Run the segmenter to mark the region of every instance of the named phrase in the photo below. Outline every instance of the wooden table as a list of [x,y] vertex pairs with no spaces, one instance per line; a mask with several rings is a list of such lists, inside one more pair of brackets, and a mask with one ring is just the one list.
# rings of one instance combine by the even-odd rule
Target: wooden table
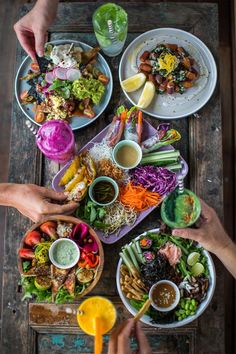
[[[13,210],[7,210],[3,278],[3,310],[2,331],[3,353],[36,353],[40,354],[57,353],[92,353],[92,339],[81,332],[77,326],[75,312],[77,305],[28,304],[21,302],[21,295],[18,290],[19,273],[17,269],[17,250],[22,236],[31,223]],[[173,121],[173,127],[179,130],[183,138],[177,145],[189,165],[189,187],[216,209],[219,215],[223,215],[222,200],[222,149],[221,126],[222,122],[219,91],[218,85],[215,92],[209,103],[199,113],[199,119],[192,116],[184,119]],[[141,33],[154,28],[167,27],[174,27],[186,30],[196,35],[210,48],[217,62],[218,58],[218,9],[216,4],[200,3],[120,3],[129,13],[129,31],[126,46]],[[213,300],[203,315],[196,321],[186,327],[169,330],[160,330],[144,326],[153,349],[153,353],[202,353],[225,353],[224,339],[225,331],[224,321],[223,284],[223,274],[221,266],[216,261],[217,275],[217,286]],[[50,187],[52,179],[60,167],[56,164],[44,159],[36,148],[34,138],[25,126],[25,118],[14,100],[12,115],[12,131],[9,182],[34,183]],[[94,46],[96,42],[92,29],[91,16],[98,4],[91,2],[59,4],[58,19],[50,30],[50,39],[69,39],[80,40]],[[115,280],[115,274],[119,251],[122,245],[143,231],[155,226],[157,215],[156,210],[128,235],[112,246],[104,245],[105,257],[105,266],[101,281],[92,293],[104,295],[111,299],[117,307],[119,321],[129,316],[118,297]],[[113,72],[114,86],[112,99],[104,114],[94,123],[86,128],[75,133],[80,148],[109,123],[115,108],[119,102],[127,102],[120,88],[118,77],[119,56],[115,58],[106,58]],[[25,55],[22,49],[18,46],[17,69]],[[156,127],[159,121],[148,118]],[[107,348],[108,336],[105,339],[104,354]],[[29,8],[24,6],[21,15],[25,14]]]

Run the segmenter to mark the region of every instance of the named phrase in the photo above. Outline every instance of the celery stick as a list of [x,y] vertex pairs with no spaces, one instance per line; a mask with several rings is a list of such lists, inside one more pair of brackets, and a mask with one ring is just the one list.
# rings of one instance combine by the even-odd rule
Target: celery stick
[[125,251],[128,252],[129,257],[130,255],[131,260],[133,263],[134,267],[138,270],[139,270],[139,266],[135,256],[132,249],[129,245],[126,245],[125,247]]

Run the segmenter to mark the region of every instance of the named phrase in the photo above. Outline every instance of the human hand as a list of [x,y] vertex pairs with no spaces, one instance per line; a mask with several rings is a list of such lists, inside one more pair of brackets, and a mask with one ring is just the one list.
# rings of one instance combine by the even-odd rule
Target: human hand
[[48,37],[47,32],[48,28],[55,18],[57,9],[58,0],[38,0],[36,4],[30,12],[23,17],[14,25],[14,29],[16,33],[18,39],[21,45],[30,57],[34,60],[36,59],[35,54],[36,53],[41,57],[44,53],[44,45]]
[[[151,349],[148,342],[147,338],[143,331],[140,323],[133,320],[135,319],[129,319],[123,323],[114,330],[110,337],[108,350],[108,354],[151,354]],[[136,337],[137,343],[138,343],[138,347],[137,351],[133,352],[130,348],[130,339],[132,336]]]
[[198,242],[206,249],[217,255],[225,248],[226,248],[232,244],[232,241],[224,229],[214,209],[208,206],[204,201],[200,200],[201,202],[201,215],[199,220],[197,223],[197,229],[190,228],[182,229],[176,229],[172,230],[172,235],[194,240]]
[[38,223],[41,219],[50,215],[63,214],[70,215],[78,206],[75,202],[63,205],[55,204],[55,202],[61,202],[65,201],[66,197],[63,193],[59,193],[49,189],[35,185],[31,184],[14,184],[10,186],[10,198],[9,205],[17,208],[20,213],[29,218],[33,221]]

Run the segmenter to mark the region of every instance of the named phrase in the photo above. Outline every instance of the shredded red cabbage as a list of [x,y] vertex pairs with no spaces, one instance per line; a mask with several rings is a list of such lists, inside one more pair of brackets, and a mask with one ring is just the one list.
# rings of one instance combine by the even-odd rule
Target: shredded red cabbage
[[142,166],[138,167],[131,171],[131,178],[132,182],[136,185],[141,185],[150,191],[159,193],[162,196],[173,191],[177,187],[177,182],[176,173],[173,172],[167,169],[162,167],[150,166]]

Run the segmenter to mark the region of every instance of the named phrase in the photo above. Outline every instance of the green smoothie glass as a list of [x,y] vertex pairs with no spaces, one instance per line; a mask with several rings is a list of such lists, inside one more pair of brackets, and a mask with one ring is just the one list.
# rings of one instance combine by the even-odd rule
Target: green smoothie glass
[[200,216],[201,212],[201,205],[199,200],[197,196],[191,191],[185,188],[182,190],[181,194],[178,189],[170,193],[164,200],[161,206],[161,217],[165,224],[172,228],[184,228],[189,227],[197,221]]
[[101,48],[105,54],[111,57],[117,56],[122,50],[127,36],[128,22],[128,18],[127,14],[123,8],[113,3],[106,3],[98,8],[93,15],[93,25],[95,34],[98,42]]

